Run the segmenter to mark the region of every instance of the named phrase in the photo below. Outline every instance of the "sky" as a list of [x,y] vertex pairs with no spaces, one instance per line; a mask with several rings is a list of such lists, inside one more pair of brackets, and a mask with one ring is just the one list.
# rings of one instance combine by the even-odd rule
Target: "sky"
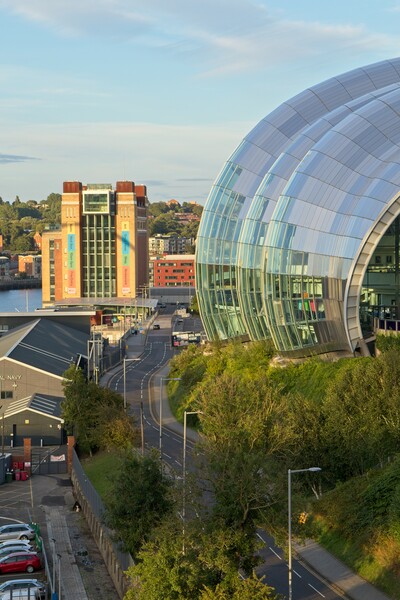
[[23,201],[44,199],[53,192],[62,193],[63,181],[80,181],[84,183],[114,183],[123,179],[146,185],[150,203],[174,198],[181,202],[193,201],[204,204],[213,182],[225,162],[246,134],[265,116],[280,104],[308,87],[351,69],[400,55],[400,0],[186,0],[0,0],[0,197],[11,202],[18,196]]

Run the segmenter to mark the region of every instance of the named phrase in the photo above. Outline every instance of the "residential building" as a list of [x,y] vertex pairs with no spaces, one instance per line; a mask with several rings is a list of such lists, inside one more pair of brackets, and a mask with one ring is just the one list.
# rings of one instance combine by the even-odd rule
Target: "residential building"
[[197,238],[196,257],[197,294],[201,316],[208,338],[254,340],[271,338],[280,355],[295,357],[331,352],[348,354],[369,354],[369,341],[373,338],[374,318],[382,316],[391,322],[390,329],[400,331],[400,155],[399,151],[400,57],[353,70],[311,87],[284,103],[256,125],[229,158],[213,185],[204,209]]
[[[44,281],[43,292],[43,303],[55,300],[64,300],[86,298],[135,298],[140,288],[148,284],[148,246],[147,213],[148,203],[146,185],[136,185],[130,181],[119,181],[114,190],[111,184],[90,184],[84,185],[80,182],[64,182],[61,209],[61,237],[53,232],[46,232],[43,237],[43,269],[43,278],[48,277],[48,287]],[[60,248],[62,253],[61,268],[61,289],[59,289],[60,273],[59,257],[57,253]]]
[[18,255],[18,272],[26,274],[28,277],[39,278],[40,280],[42,273],[41,267],[42,265],[42,259],[41,255]]
[[195,287],[195,276],[194,255],[178,255],[168,255],[161,258],[155,258],[150,260],[150,285],[153,287],[191,286],[189,287]]
[[162,256],[166,254],[184,254],[186,251],[186,246],[192,243],[192,240],[184,237],[180,237],[176,235],[170,235],[156,234],[149,238],[149,252],[150,256]]
[[41,251],[42,245],[42,237],[40,233],[38,232],[37,231],[33,237],[33,238],[35,246],[35,249]]
[[6,256],[0,256],[0,278],[6,278],[10,277],[10,258]]

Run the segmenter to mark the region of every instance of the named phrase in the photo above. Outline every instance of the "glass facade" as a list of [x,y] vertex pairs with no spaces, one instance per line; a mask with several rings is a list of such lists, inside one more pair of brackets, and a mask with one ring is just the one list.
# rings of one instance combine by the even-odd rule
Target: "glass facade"
[[83,292],[83,297],[96,297],[100,298],[113,297],[116,295],[116,270],[115,247],[115,216],[112,215],[92,214],[83,216],[82,227],[82,269],[83,275],[82,280]]
[[[260,122],[241,143],[223,168],[212,188],[204,210],[198,234],[196,259],[198,300],[204,326],[209,339],[239,337],[257,340],[271,336],[279,352],[296,355],[337,350],[354,350],[362,336],[358,308],[371,305],[368,283],[363,284],[363,276],[370,273],[370,260],[384,233],[396,220],[400,172],[400,58],[354,70],[313,87],[285,103]],[[388,272],[395,265],[387,263]]]

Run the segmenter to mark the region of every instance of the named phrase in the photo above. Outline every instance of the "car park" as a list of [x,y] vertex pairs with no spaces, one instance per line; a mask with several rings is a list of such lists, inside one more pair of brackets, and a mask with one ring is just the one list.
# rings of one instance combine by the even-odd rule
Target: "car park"
[[21,523],[12,523],[0,527],[0,541],[9,539],[13,539],[26,540],[35,538],[35,531],[30,525]]
[[26,572],[30,573],[41,568],[41,562],[39,556],[33,552],[16,552],[4,557],[0,558],[0,574],[15,572]]
[[47,587],[45,583],[40,581],[37,579],[26,579],[17,579],[9,580],[1,584],[0,585],[0,600],[20,600],[18,599],[25,600],[25,598],[35,600],[37,599],[42,600],[46,600],[47,591]]

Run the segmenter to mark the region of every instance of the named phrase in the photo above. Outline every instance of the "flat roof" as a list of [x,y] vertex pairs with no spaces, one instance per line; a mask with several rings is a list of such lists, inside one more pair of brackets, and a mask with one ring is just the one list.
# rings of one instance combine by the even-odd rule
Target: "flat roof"
[[154,308],[157,304],[157,300],[150,298],[146,298],[138,297],[134,298],[126,297],[116,297],[112,298],[106,297],[108,298],[75,298],[65,299],[54,303],[55,307],[59,308],[64,307],[73,306],[77,307],[82,306],[88,307],[99,306],[119,306],[123,307],[126,306],[150,308]]

